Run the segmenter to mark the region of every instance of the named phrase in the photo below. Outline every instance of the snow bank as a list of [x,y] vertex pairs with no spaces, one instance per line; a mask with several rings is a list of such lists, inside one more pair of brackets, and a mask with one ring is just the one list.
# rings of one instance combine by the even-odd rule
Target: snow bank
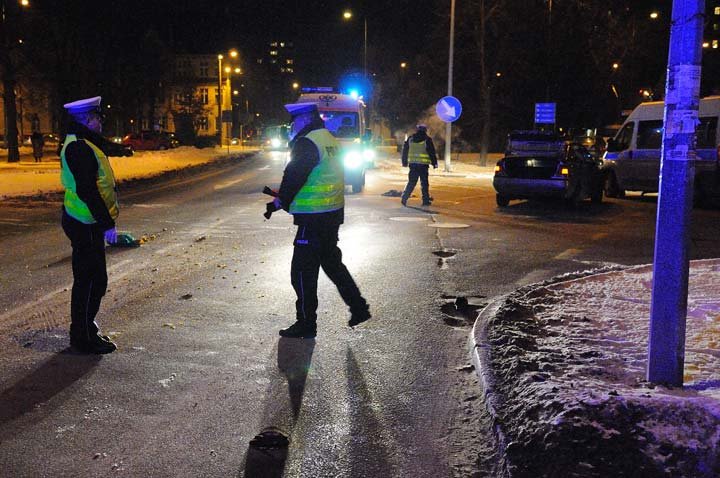
[[573,280],[525,287],[510,295],[487,325],[490,367],[500,400],[495,413],[506,440],[507,467],[513,476],[644,477],[682,476],[693,477],[720,477],[720,334],[720,260],[694,261],[691,266],[687,322],[685,385],[682,389],[670,389],[645,382],[645,374],[652,270],[647,266],[601,274]]

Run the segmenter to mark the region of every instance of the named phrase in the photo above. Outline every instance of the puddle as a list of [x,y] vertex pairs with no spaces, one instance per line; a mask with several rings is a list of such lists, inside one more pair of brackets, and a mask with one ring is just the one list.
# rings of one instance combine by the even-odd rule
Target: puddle
[[444,258],[449,258],[455,256],[457,253],[457,251],[445,249],[441,250],[433,251],[433,254],[439,257]]

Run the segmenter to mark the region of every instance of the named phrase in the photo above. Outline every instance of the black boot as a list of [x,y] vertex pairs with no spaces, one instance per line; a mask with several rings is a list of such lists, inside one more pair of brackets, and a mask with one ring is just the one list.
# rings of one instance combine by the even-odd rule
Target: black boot
[[289,327],[285,329],[281,329],[279,332],[280,336],[288,338],[315,338],[317,334],[316,331],[316,324],[312,323],[297,321]]
[[349,327],[354,327],[368,320],[372,317],[367,306],[364,308],[352,311],[351,312],[351,317],[348,323]]
[[89,340],[82,340],[71,337],[70,343],[72,348],[81,353],[90,354],[106,354],[114,352],[118,347],[106,336],[95,335]]

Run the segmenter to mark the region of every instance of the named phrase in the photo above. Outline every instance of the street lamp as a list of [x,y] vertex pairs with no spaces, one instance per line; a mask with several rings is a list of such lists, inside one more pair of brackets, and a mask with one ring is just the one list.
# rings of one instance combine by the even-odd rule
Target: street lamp
[[218,140],[219,145],[222,146],[222,121],[221,123],[222,115],[222,62],[223,58],[224,58],[222,54],[218,54],[217,58],[218,60],[218,79],[217,102],[217,107],[218,111],[216,123],[216,132]]
[[[363,45],[363,69],[364,77],[367,78],[367,47],[368,43],[367,36],[367,16],[364,15],[363,18],[364,38]],[[349,10],[345,10],[343,13],[343,19],[348,20],[352,19],[353,13]]]

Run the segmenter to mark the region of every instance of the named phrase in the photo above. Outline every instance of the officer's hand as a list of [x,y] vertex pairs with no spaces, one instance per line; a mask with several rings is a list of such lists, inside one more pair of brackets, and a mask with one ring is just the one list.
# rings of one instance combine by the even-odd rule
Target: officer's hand
[[106,230],[104,234],[105,241],[109,244],[114,244],[117,240],[117,232],[115,227],[112,228],[107,230]]
[[283,209],[282,208],[282,204],[279,198],[277,197],[276,196],[273,200],[273,204],[276,209],[277,210]]
[[123,152],[123,156],[129,157],[134,155],[132,154],[134,154],[132,149],[130,148],[125,148]]
[[437,165],[433,165],[433,169],[437,169],[439,167]]

